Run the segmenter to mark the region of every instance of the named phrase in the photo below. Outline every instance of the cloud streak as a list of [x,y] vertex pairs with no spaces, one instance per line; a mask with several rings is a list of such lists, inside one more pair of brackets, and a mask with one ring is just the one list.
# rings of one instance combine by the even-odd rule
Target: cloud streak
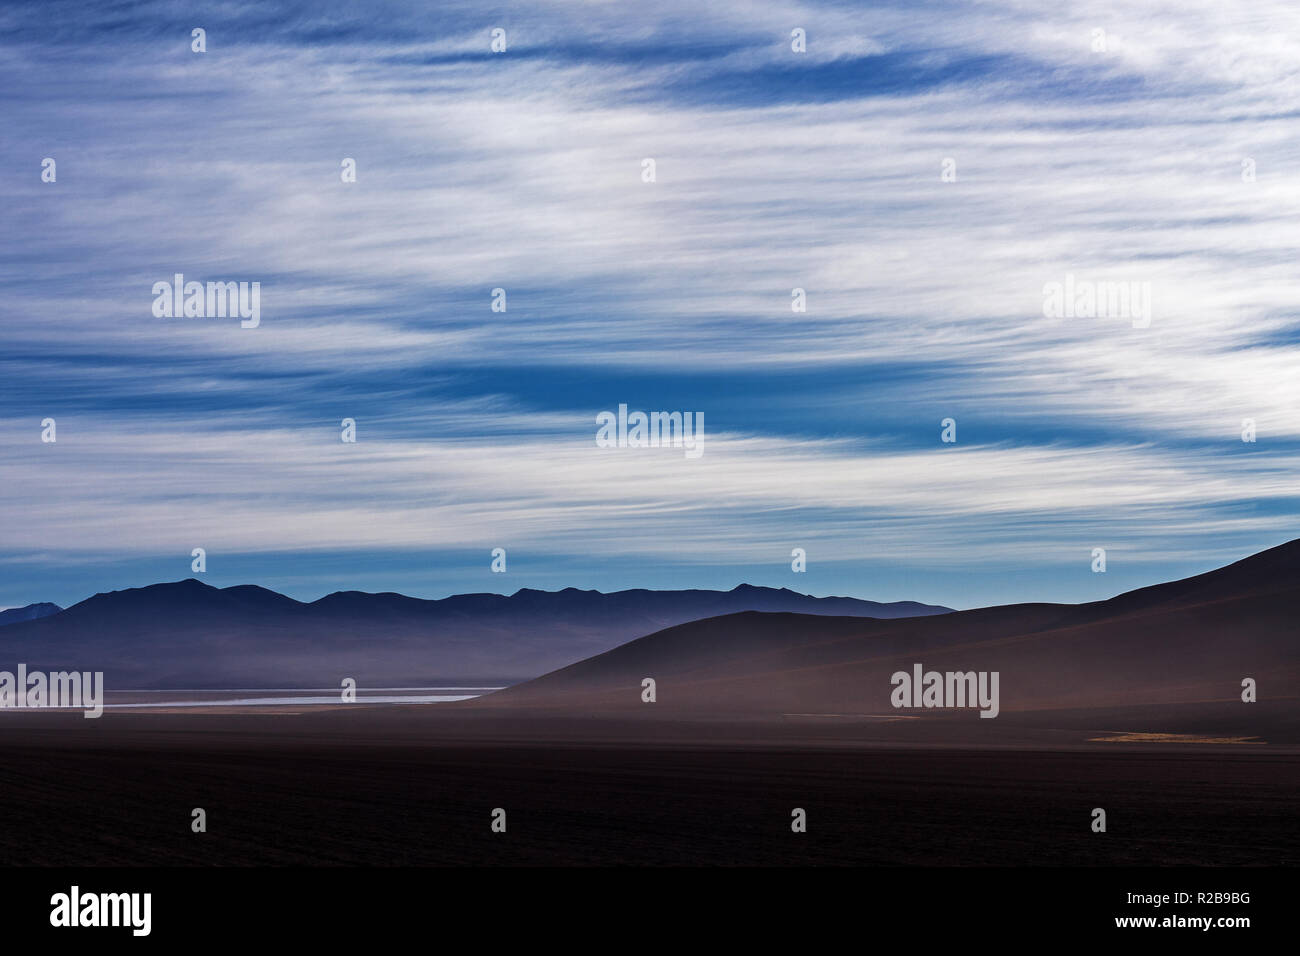
[[[5,528],[0,557],[162,554],[200,538],[230,552],[451,549],[516,542],[567,566],[587,555],[671,559],[725,576],[812,541],[827,561],[851,562],[865,551],[917,568],[968,560],[1056,564],[1059,597],[1081,596],[1066,554],[1119,540],[1149,567],[1223,558],[1292,537],[1297,505],[1290,486],[1300,448],[1296,261],[1298,16],[1282,2],[1232,12],[1214,4],[1081,4],[1047,18],[1035,4],[1002,2],[976,8],[799,4],[665,4],[630,15],[622,5],[531,5],[488,18],[471,7],[390,4],[364,21],[342,5],[219,8],[205,24],[180,4],[146,4],[123,16],[76,3],[59,6],[52,34],[29,12],[6,10],[0,64],[9,133],[1,147],[6,229],[1,397]],[[594,414],[618,404],[702,411],[712,426],[703,460],[594,449]],[[178,271],[193,279],[261,281],[262,328],[214,319],[154,319],[150,286]],[[1065,278],[1150,283],[1153,321],[1045,318],[1043,287]],[[361,443],[337,442],[340,418],[358,418]],[[59,419],[58,447],[38,443],[43,417]],[[940,418],[958,419],[958,446],[938,442]],[[508,29],[508,53],[487,52],[491,27]],[[190,27],[208,29],[209,53],[189,52]],[[58,160],[58,183],[39,181],[42,157]],[[791,28],[807,30],[808,53],[790,52]],[[357,160],[358,182],[340,183],[342,158]],[[807,290],[808,312],[790,312],[794,287]],[[495,287],[508,292],[508,312],[489,310]],[[657,182],[640,181],[643,158],[656,159]],[[1255,421],[1258,443],[1240,442],[1243,419]],[[599,561],[579,584],[601,586]]]

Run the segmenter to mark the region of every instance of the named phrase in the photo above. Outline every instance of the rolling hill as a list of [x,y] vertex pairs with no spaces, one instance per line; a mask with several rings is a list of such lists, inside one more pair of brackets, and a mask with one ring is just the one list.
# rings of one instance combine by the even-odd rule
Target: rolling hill
[[1243,678],[1254,678],[1261,700],[1295,699],[1300,692],[1300,541],[1294,541],[1212,572],[1082,605],[1026,604],[988,608],[906,620],[867,620],[786,613],[744,612],[675,626],[477,701],[474,706],[550,707],[587,712],[639,710],[642,678],[656,680],[656,714],[778,715],[785,714],[916,714],[891,707],[891,674],[922,664],[926,671],[998,671],[1002,712],[1240,700]]

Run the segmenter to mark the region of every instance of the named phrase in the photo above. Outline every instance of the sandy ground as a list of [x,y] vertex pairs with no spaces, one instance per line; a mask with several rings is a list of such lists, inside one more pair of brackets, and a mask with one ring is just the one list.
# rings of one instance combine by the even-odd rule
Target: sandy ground
[[[630,714],[572,715],[505,713],[466,704],[205,713],[111,713],[98,720],[52,713],[0,714],[0,846],[8,863],[45,865],[154,864],[476,864],[1252,865],[1300,863],[1300,754],[1290,713],[1252,722],[1255,734],[1243,734],[1212,706],[1160,714],[1139,708],[1101,713],[1005,714],[997,720],[879,720],[880,715],[797,715],[745,720],[676,720]],[[1107,809],[1108,833],[1090,832],[1091,810]],[[807,810],[808,833],[790,832],[791,810]],[[208,832],[191,833],[191,810],[206,809]],[[507,833],[490,832],[491,812],[506,809]]]

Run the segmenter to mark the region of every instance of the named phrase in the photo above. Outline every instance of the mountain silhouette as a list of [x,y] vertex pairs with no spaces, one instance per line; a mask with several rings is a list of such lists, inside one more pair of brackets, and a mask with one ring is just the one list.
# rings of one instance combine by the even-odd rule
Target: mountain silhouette
[[62,609],[56,604],[45,602],[28,604],[23,607],[9,609],[0,611],[0,626],[29,621],[57,613]]
[[1243,679],[1255,680],[1261,700],[1296,702],[1300,689],[1300,541],[1292,541],[1215,571],[1082,605],[1020,604],[898,620],[871,620],[750,611],[674,626],[475,702],[476,706],[541,706],[595,712],[607,709],[644,713],[640,685],[646,677],[656,680],[657,714],[916,714],[891,707],[891,675],[920,663],[926,671],[999,671],[1002,711],[1058,709],[1241,700]]
[[336,592],[313,602],[301,602],[259,586],[214,587],[192,579],[98,594],[51,616],[10,625],[0,630],[0,661],[25,662],[30,669],[104,671],[106,687],[124,689],[230,687],[336,687],[348,676],[361,686],[494,685],[525,679],[606,650],[651,631],[695,619],[748,610],[884,617],[948,613],[949,609],[910,602],[882,603],[839,597],[815,598],[791,591],[742,585],[728,591],[689,590],[673,591],[629,590],[609,593],[572,588],[551,592],[524,588],[510,595],[479,593],[428,601],[394,593]]

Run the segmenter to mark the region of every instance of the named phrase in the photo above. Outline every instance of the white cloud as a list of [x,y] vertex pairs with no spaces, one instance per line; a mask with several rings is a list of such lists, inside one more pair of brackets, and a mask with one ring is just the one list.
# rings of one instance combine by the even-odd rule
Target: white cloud
[[[688,552],[693,560],[738,560],[801,521],[834,553],[850,554],[866,534],[936,557],[993,540],[1008,548],[1055,547],[1082,528],[1131,526],[1153,554],[1160,541],[1266,526],[1261,517],[1221,512],[1233,502],[1287,505],[1300,426],[1294,254],[1300,141],[1294,116],[1300,18],[1291,5],[1084,3],[1046,17],[1037,3],[1005,2],[917,15],[805,5],[667,4],[629,16],[624,5],[539,6],[510,21],[512,50],[529,56],[438,61],[486,45],[487,21],[401,43],[225,43],[206,60],[169,54],[151,37],[146,57],[86,48],[72,76],[50,48],[4,49],[0,80],[32,82],[0,151],[10,169],[33,169],[47,150],[60,161],[58,186],[6,181],[11,260],[3,367],[17,404],[62,358],[87,392],[151,397],[151,405],[93,417],[55,449],[32,445],[26,423],[5,426],[6,548],[171,548],[197,537],[237,549],[449,545],[510,535],[556,549]],[[341,446],[257,409],[241,423],[189,406],[192,427],[180,431],[167,397],[293,395],[303,421],[334,417],[334,394],[296,376],[382,370],[397,380],[493,365],[566,366],[578,362],[633,372],[816,369],[925,363],[925,378],[828,385],[827,401],[914,411],[917,431],[935,431],[931,406],[957,394],[983,415],[1063,439],[918,451],[884,440],[848,444],[747,432],[711,435],[704,459],[596,454],[579,424],[588,409],[542,413],[510,398],[439,394],[389,413],[448,425],[459,436]],[[721,71],[785,66],[791,26],[809,30],[811,67],[882,52],[998,57],[1006,71],[967,85],[820,102],[672,95]],[[150,284],[178,270],[190,277],[263,281],[263,328],[152,318]],[[1156,314],[1149,330],[1113,320],[1044,320],[1041,287],[1064,277],[1151,282]],[[739,40],[747,44],[717,60],[561,56],[565,47]],[[1232,455],[1245,416],[1283,450]],[[1093,26],[1122,38],[1112,55],[1090,53]],[[509,289],[510,313],[488,312],[489,289]],[[807,289],[809,313],[790,314],[789,289]],[[342,157],[358,160],[359,182],[338,182]],[[658,183],[639,182],[641,158],[658,160]],[[940,183],[940,160],[956,158],[958,182]],[[1257,162],[1257,182],[1241,182],[1245,158]],[[252,387],[233,370],[261,372],[266,384]]]

